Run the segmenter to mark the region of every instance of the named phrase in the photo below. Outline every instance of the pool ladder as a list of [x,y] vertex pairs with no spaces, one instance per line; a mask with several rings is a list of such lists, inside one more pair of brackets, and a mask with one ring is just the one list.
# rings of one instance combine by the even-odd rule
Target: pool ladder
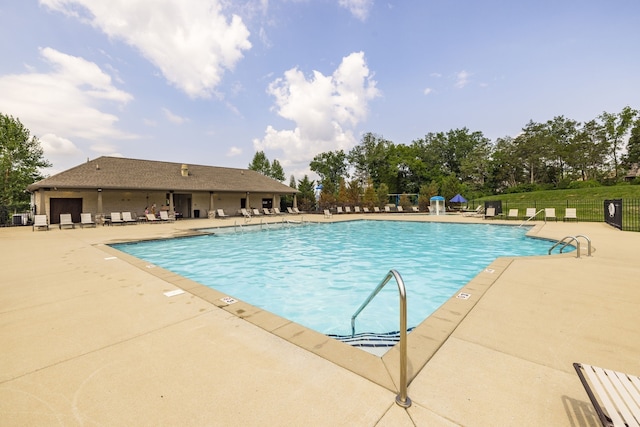
[[392,269],[371,293],[367,299],[362,304],[351,317],[351,322],[352,336],[355,336],[355,319],[360,313],[373,299],[392,278],[394,278],[398,286],[400,298],[400,324],[399,328],[400,332],[400,377],[399,392],[395,400],[398,405],[404,408],[411,407],[411,400],[407,394],[407,316],[406,289],[402,278],[396,270]]
[[576,242],[576,258],[580,258],[580,243],[578,239],[579,237],[584,238],[587,242],[587,256],[591,256],[592,249],[591,246],[591,240],[587,236],[583,235],[579,235],[575,236],[566,236],[558,241],[549,249],[548,254],[550,255],[555,248],[564,242],[564,245],[560,249],[560,253],[562,253],[562,250],[566,247],[572,242]]

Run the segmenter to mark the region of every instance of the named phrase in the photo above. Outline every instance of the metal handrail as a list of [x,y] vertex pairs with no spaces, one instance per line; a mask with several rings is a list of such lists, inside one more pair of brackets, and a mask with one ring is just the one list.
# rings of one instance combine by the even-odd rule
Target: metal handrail
[[[548,254],[551,255],[552,251],[559,245],[562,243],[566,243],[560,248],[560,253],[562,253],[562,250],[567,246],[573,241],[577,242],[576,243],[576,251],[577,255],[576,258],[580,258],[580,244],[578,240],[575,236],[566,236],[559,240],[549,249]],[[568,239],[570,239],[566,242],[564,241]]]
[[520,224],[519,227],[523,226],[525,224],[534,218],[539,214],[543,212],[544,210],[545,209],[541,209],[532,216],[531,216]]
[[404,408],[411,407],[411,400],[407,394],[407,314],[406,289],[401,276],[396,270],[393,269],[388,272],[386,276],[351,317],[352,336],[355,336],[355,319],[360,313],[393,277],[398,285],[400,300],[400,341],[400,377],[399,392],[395,400],[398,405]]

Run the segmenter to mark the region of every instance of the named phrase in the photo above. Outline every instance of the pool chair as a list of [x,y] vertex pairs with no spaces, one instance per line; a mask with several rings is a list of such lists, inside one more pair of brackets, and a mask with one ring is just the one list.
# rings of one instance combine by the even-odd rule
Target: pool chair
[[293,207],[293,212],[296,214],[300,214],[303,212],[301,211],[296,207]]
[[603,426],[638,426],[640,419],[640,377],[581,363],[572,363],[583,386]]
[[352,213],[351,208],[350,206],[345,206],[345,212],[346,214],[350,214]]
[[332,218],[332,216],[331,212],[327,209],[325,209],[324,212],[324,218]]
[[96,222],[92,221],[91,213],[81,213],[81,220],[80,224],[81,228],[88,227],[96,227]]
[[255,209],[252,209],[252,215],[255,216],[260,216],[261,214],[257,208],[253,208]]
[[241,213],[244,218],[251,218],[251,214],[248,212],[246,208],[241,208]]
[[545,222],[548,220],[552,219],[555,221],[557,221],[556,213],[555,212],[555,208],[545,208],[544,213],[545,211]]
[[276,215],[282,215],[282,212],[278,209],[280,208],[275,207],[277,208],[273,208],[273,213]]
[[370,213],[370,211],[368,207],[363,207],[363,213]]
[[273,213],[267,208],[263,208],[263,211],[264,215],[273,215]]
[[134,218],[131,213],[132,212],[122,212],[122,220],[124,224],[137,224],[137,218]]
[[217,217],[220,218],[228,218],[228,216],[224,211],[223,209],[217,209]]
[[295,213],[291,207],[287,207],[287,212],[290,214],[295,214]]
[[379,207],[377,206],[376,206],[372,209],[374,209],[374,213],[379,213],[381,212]]
[[75,224],[73,223],[71,214],[70,213],[66,213],[64,214],[60,214],[60,220],[59,227],[61,230],[64,226],[65,227],[75,228]]
[[486,210],[485,214],[484,212],[484,219],[494,219],[496,216],[495,207],[489,207]]
[[519,216],[519,210],[517,209],[509,209],[507,217],[507,219],[515,219],[517,220]]
[[484,214],[484,209],[482,205],[478,205],[476,209],[472,211],[463,212],[463,216],[476,217],[485,215]]
[[359,206],[355,206],[354,209],[354,213],[361,213],[360,207]]
[[339,214],[343,214],[344,212],[343,208],[340,206],[339,205],[336,209],[336,213]]
[[576,222],[578,221],[576,208],[566,208],[565,210],[565,214],[563,218],[563,221],[568,221],[573,219],[577,221]]
[[405,212],[404,211],[403,207],[400,205],[397,206],[397,211],[401,213]]
[[125,224],[125,223],[121,216],[120,212],[111,212],[111,216],[110,223],[113,224],[118,224],[122,225]]
[[161,221],[170,222],[174,222],[175,220],[176,219],[168,215],[168,212],[164,210],[163,210],[161,211],[160,212],[160,219]]
[[384,212],[386,213],[390,213],[391,211],[389,206],[387,205],[385,206],[384,207]]
[[412,206],[412,212],[417,213],[421,212],[419,211],[419,207],[415,206]]
[[32,227],[32,231],[44,229],[48,231],[50,227],[49,226],[48,220],[46,215],[35,215],[34,217],[34,221]]
[[535,217],[537,213],[536,212],[536,208],[526,208],[526,212],[525,215],[526,219],[531,219]]

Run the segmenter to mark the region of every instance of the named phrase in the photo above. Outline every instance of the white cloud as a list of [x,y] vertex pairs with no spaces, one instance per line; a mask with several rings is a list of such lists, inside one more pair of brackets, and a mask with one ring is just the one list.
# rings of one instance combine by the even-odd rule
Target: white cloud
[[240,147],[231,146],[227,152],[227,157],[235,157],[240,155],[244,152],[243,151]]
[[423,95],[428,95],[432,93],[433,89],[431,88],[425,88],[423,92],[425,94]]
[[369,101],[379,96],[379,92],[367,66],[363,52],[357,52],[343,58],[341,63],[331,76],[325,76],[315,70],[308,79],[296,68],[285,71],[284,77],[276,79],[269,85],[268,93],[275,97],[275,109],[278,115],[295,123],[294,129],[277,130],[272,126],[268,126],[262,139],[254,139],[255,151],[275,150],[284,152],[285,159],[278,158],[283,167],[301,168],[306,166],[317,153],[342,149],[347,150],[357,144],[353,129],[367,117]]
[[164,114],[168,121],[175,124],[179,124],[179,125],[189,121],[189,119],[177,115],[173,113],[168,109],[167,108],[163,108],[162,110]]
[[231,70],[243,56],[242,52],[251,48],[248,29],[237,14],[228,18],[223,14],[220,0],[192,0],[184,1],[162,0],[39,0],[46,6],[89,23],[114,39],[119,39],[139,50],[143,56],[160,69],[165,79],[192,97],[209,98],[222,79],[225,70]]
[[453,85],[457,88],[461,89],[465,87],[469,82],[469,77],[472,75],[466,71],[463,70],[463,71],[456,73],[456,83]]
[[51,143],[45,147],[55,150],[60,147],[61,140],[55,138],[65,138],[67,142],[74,138],[82,138],[90,140],[98,140],[106,138],[134,138],[135,136],[117,129],[118,116],[102,111],[107,105],[122,105],[133,99],[131,95],[114,87],[108,74],[104,73],[96,64],[78,57],[71,56],[50,48],[42,48],[39,53],[50,64],[52,69],[46,72],[30,71],[26,73],[0,76],[0,110],[19,118],[35,135],[49,135]]
[[68,139],[59,136],[54,134],[49,133],[43,135],[39,138],[42,148],[47,155],[75,155],[80,153],[80,151],[74,143]]
[[367,18],[370,10],[373,5],[373,0],[339,0],[339,5],[344,8],[348,9],[356,18],[364,22]]

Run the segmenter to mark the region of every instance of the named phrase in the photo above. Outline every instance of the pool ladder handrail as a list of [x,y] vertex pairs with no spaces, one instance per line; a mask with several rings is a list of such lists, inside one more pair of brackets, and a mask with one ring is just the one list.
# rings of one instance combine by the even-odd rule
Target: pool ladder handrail
[[575,236],[566,236],[559,240],[549,249],[548,254],[550,255],[555,248],[562,243],[565,243],[560,249],[560,253],[562,253],[562,250],[569,245],[574,241],[576,242],[576,258],[580,258],[580,243],[578,239],[580,237],[584,238],[587,242],[587,256],[591,256],[592,249],[591,248],[591,240],[585,235],[580,234]]
[[541,209],[533,215],[528,218],[519,225],[520,228],[522,226],[533,219],[539,214],[545,211],[543,210],[545,209]]
[[392,278],[395,278],[398,287],[400,298],[400,377],[399,392],[395,400],[398,405],[404,408],[411,407],[411,400],[407,394],[407,314],[406,289],[402,278],[396,270],[391,269],[383,279],[351,317],[352,336],[355,336],[355,319],[360,313],[373,299]]

